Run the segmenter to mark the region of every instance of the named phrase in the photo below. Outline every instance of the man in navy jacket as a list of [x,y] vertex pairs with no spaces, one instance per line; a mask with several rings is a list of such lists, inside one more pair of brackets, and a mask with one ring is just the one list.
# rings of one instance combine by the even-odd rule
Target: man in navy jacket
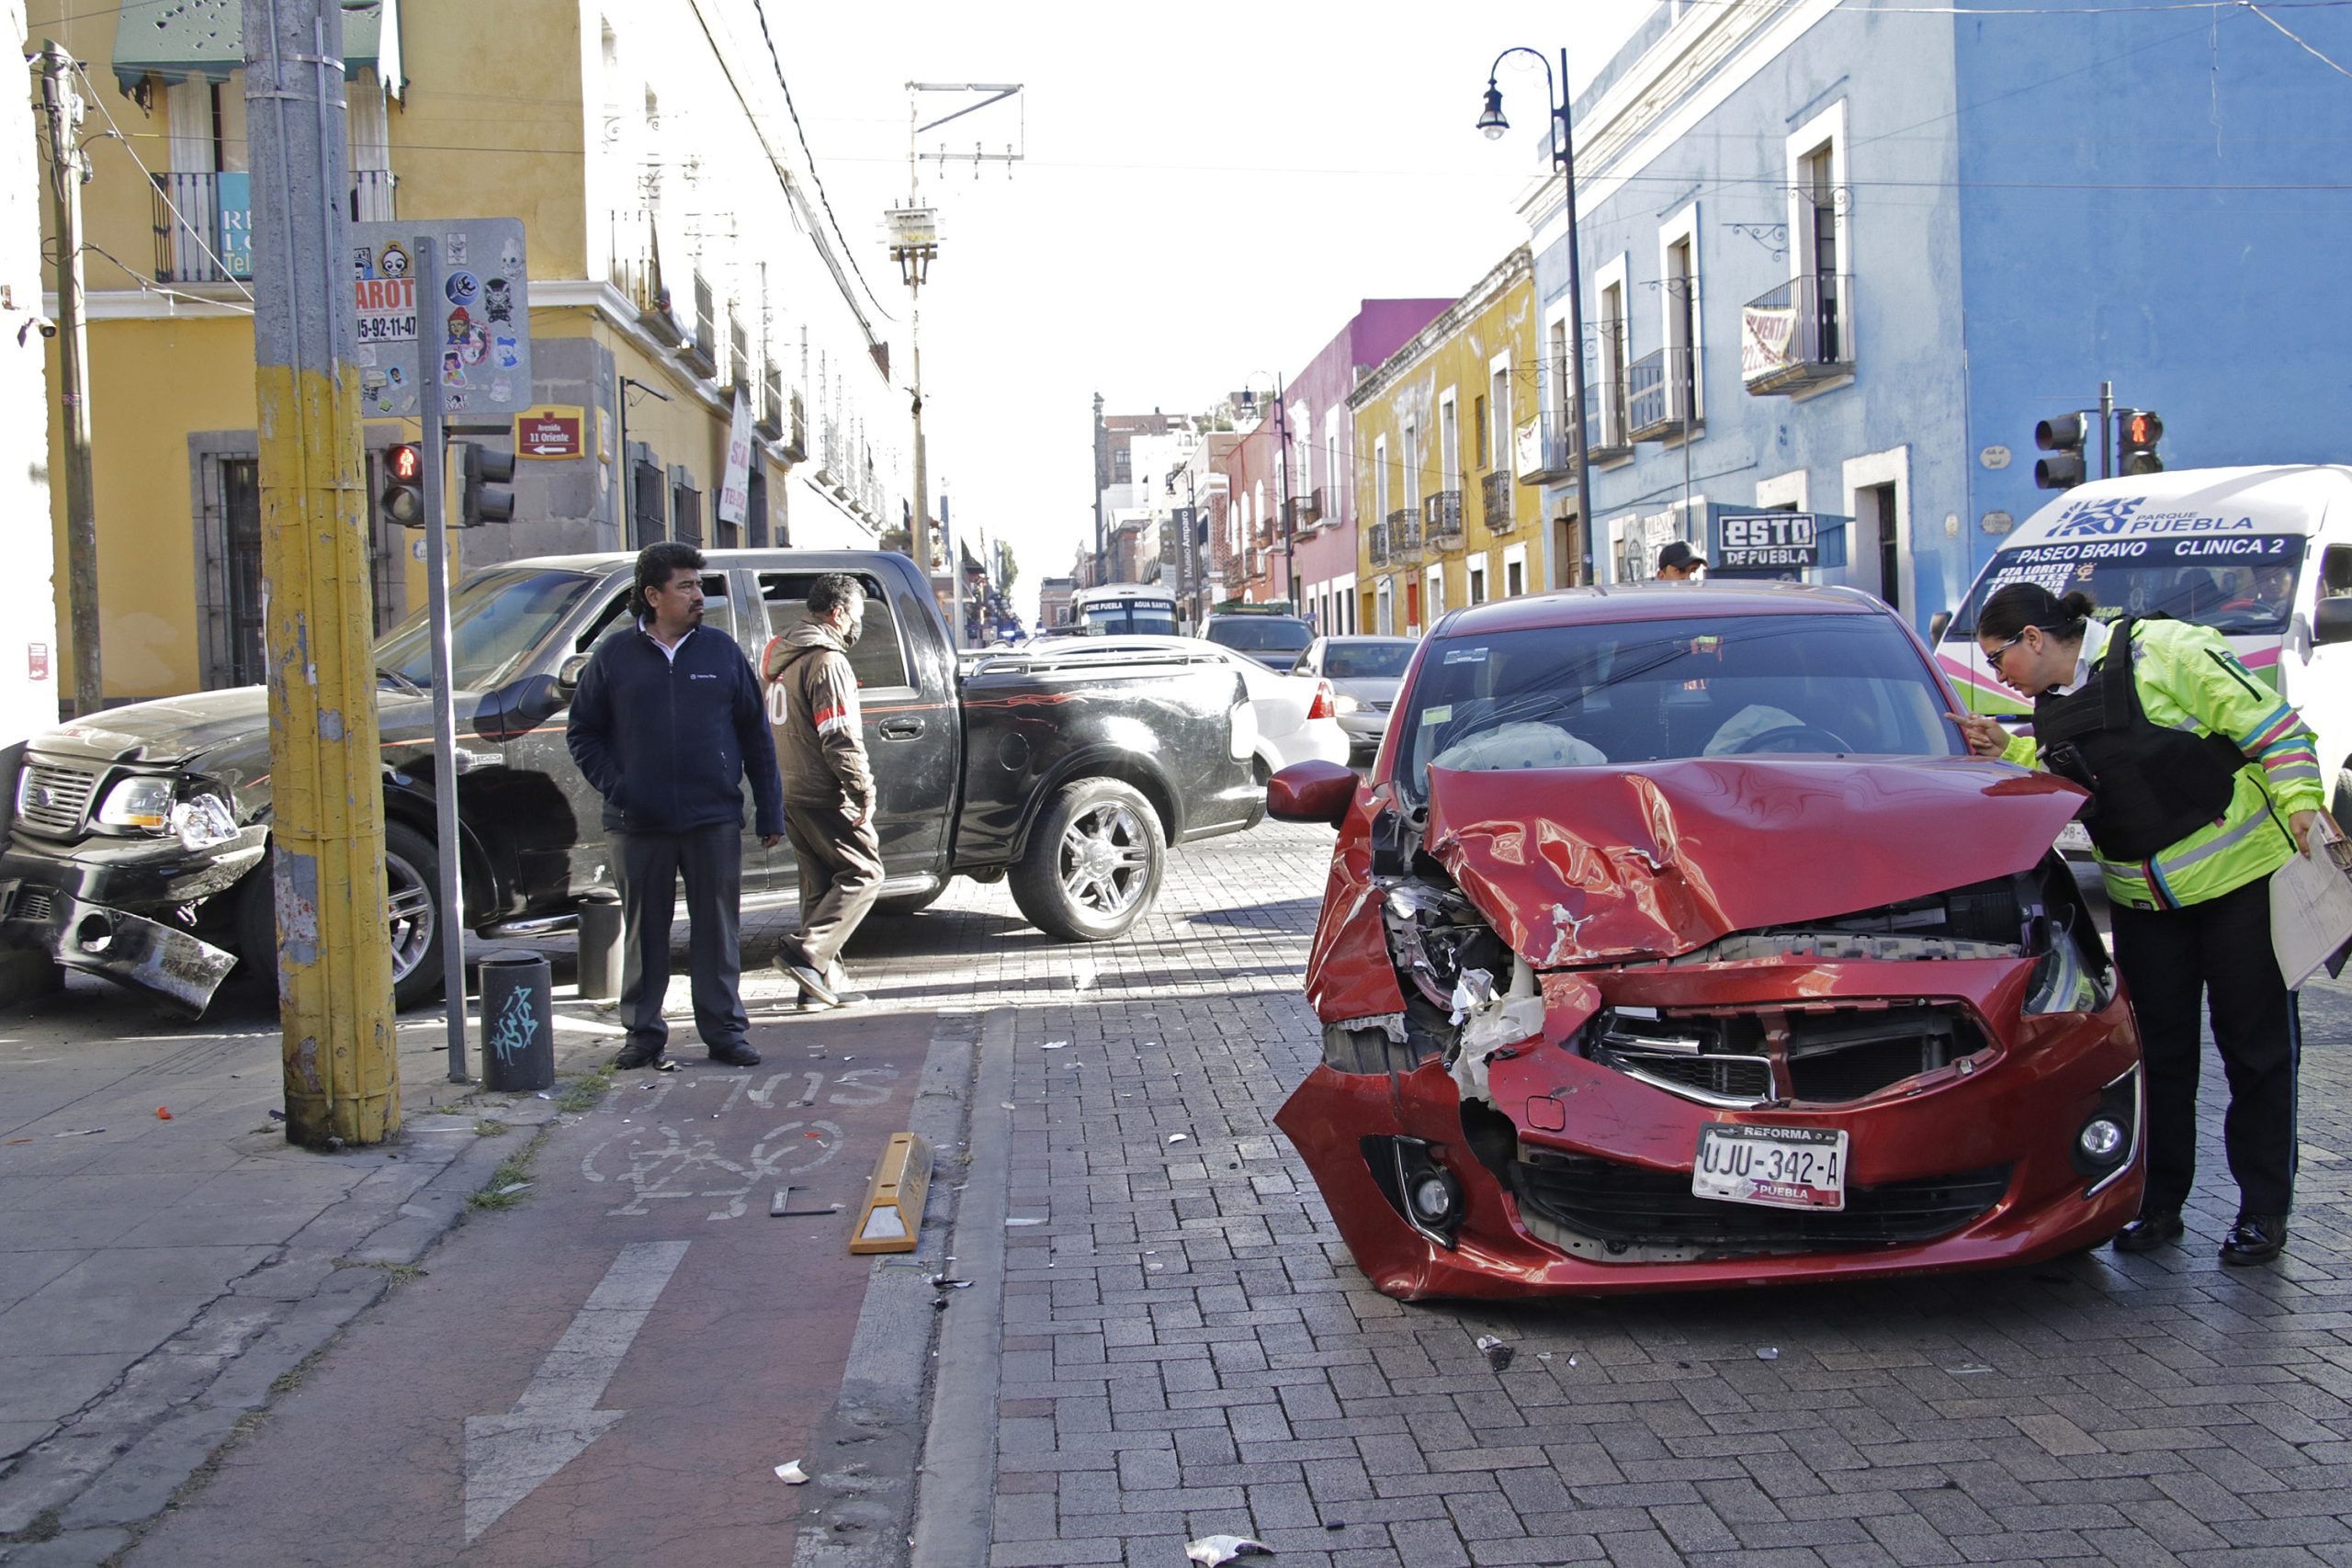
[[670,934],[677,881],[683,874],[690,925],[692,998],[697,1031],[714,1062],[756,1066],[739,987],[742,779],[749,773],[761,843],[773,848],[784,831],[781,782],[762,694],[743,651],[724,633],[701,631],[703,556],[690,545],[665,541],[640,551],[634,578],[640,614],[634,628],[605,637],[588,660],[571,704],[566,739],[582,773],[600,793],[624,911],[626,949],[619,1010],[628,1034],[617,1067],[663,1067],[668,1029],[662,1015],[670,971]]

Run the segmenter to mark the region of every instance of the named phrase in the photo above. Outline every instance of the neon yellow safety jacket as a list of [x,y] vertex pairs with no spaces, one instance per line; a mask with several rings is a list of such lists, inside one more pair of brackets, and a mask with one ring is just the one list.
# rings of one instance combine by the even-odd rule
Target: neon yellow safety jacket
[[[2145,620],[2134,622],[2132,649],[2135,692],[2148,720],[2161,726],[2229,739],[2247,758],[2224,814],[2144,861],[2125,863],[2098,857],[2108,893],[2117,904],[2141,908],[2173,908],[2210,901],[2273,874],[2295,851],[2286,822],[2295,811],[2324,809],[2326,802],[2314,735],[2296,711],[2244,668],[2217,631],[2182,621]],[[2109,626],[2094,620],[2086,631],[2078,672],[2088,670],[2093,680],[2109,637]],[[2004,760],[2030,768],[2042,766],[2035,739],[2019,734],[2004,750]]]

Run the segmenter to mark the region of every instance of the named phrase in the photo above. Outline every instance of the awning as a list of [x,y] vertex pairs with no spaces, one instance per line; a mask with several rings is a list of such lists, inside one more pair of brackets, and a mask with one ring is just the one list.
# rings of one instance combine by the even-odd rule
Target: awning
[[[112,65],[124,93],[131,93],[151,74],[171,84],[200,79],[222,83],[243,65],[243,0],[124,0],[119,10]],[[374,0],[363,9],[343,8],[345,76],[371,68],[393,96],[401,90],[397,0]]]

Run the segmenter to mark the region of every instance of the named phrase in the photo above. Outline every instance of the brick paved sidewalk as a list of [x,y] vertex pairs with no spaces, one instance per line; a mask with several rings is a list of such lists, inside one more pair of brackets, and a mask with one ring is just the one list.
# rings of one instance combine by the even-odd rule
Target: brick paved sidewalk
[[[1397,1304],[1365,1284],[1271,1115],[1317,1056],[1317,1032],[1297,984],[1330,842],[1328,831],[1274,825],[1176,856],[1159,910],[1128,942],[1087,951],[991,944],[977,921],[967,971],[945,965],[916,983],[1011,1003],[1010,1161],[992,1512],[980,1530],[989,1564],[1179,1563],[1186,1538],[1227,1530],[1271,1542],[1284,1567],[1597,1562],[1878,1563],[2110,1560],[2133,1565],[2352,1562],[2352,1292],[2345,1274],[2352,994],[2331,987],[2307,998],[2303,1200],[2285,1267],[2225,1274],[2213,1254],[2233,1207],[2216,1145],[2182,1251],[2130,1260],[2107,1252],[2015,1273],[1888,1285],[1516,1307]],[[943,1371],[942,1401],[968,1397],[988,1371],[963,1359]],[[1498,1375],[1474,1345],[1490,1332],[1518,1351]],[[1003,1110],[975,1103],[975,1148]],[[917,1562],[942,1560],[938,1539],[918,1541]],[[933,1478],[959,1456],[930,1452]]]

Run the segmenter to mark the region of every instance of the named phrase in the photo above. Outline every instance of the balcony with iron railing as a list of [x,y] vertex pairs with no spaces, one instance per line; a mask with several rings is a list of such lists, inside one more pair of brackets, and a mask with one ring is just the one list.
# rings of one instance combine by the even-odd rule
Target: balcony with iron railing
[[753,365],[749,351],[748,326],[730,302],[727,313],[729,319],[728,333],[729,358],[721,378],[734,389],[748,394],[752,391]]
[[638,311],[639,324],[664,346],[674,346],[684,339],[674,301],[657,253],[652,215],[646,210],[616,211],[610,215],[608,246],[608,278]]
[[1390,511],[1386,520],[1392,558],[1398,561],[1411,561],[1419,559],[1422,546],[1420,513],[1417,507],[1405,507]]
[[756,400],[755,429],[760,436],[773,443],[781,441],[785,433],[785,423],[787,412],[781,368],[772,360],[764,362]]
[[719,334],[717,300],[710,282],[697,268],[693,275],[692,292],[695,304],[692,337],[679,348],[681,359],[704,377],[715,377],[719,367],[718,359]]
[[1381,569],[1390,564],[1391,558],[1389,525],[1385,521],[1371,525],[1366,531],[1369,566]]
[[1481,479],[1481,516],[1489,535],[1509,534],[1516,525],[1516,489],[1507,469],[1495,469]]
[[[241,196],[249,177],[241,173],[195,172],[151,174],[151,197],[154,277],[159,283],[228,284],[251,280],[251,204]],[[394,218],[395,175],[388,169],[358,169],[352,172],[348,215],[356,221],[388,221]]]
[[1695,355],[1689,346],[1661,348],[1634,362],[1627,369],[1627,433],[1632,441],[1679,441],[1700,427],[1694,372]]
[[807,460],[809,454],[809,439],[804,402],[800,390],[794,389],[788,396],[788,423],[783,439],[783,457],[786,462],[796,464]]
[[1461,549],[1464,540],[1463,492],[1458,488],[1439,491],[1424,498],[1422,504],[1424,536],[1430,547],[1439,549]]
[[1855,367],[1853,280],[1849,275],[1806,274],[1750,301],[1742,310],[1742,377],[1749,394],[1760,396],[1788,395],[1851,378]]
[[1311,536],[1323,522],[1322,489],[1315,489],[1301,496],[1294,497],[1286,502],[1290,525],[1289,532],[1295,536]]

